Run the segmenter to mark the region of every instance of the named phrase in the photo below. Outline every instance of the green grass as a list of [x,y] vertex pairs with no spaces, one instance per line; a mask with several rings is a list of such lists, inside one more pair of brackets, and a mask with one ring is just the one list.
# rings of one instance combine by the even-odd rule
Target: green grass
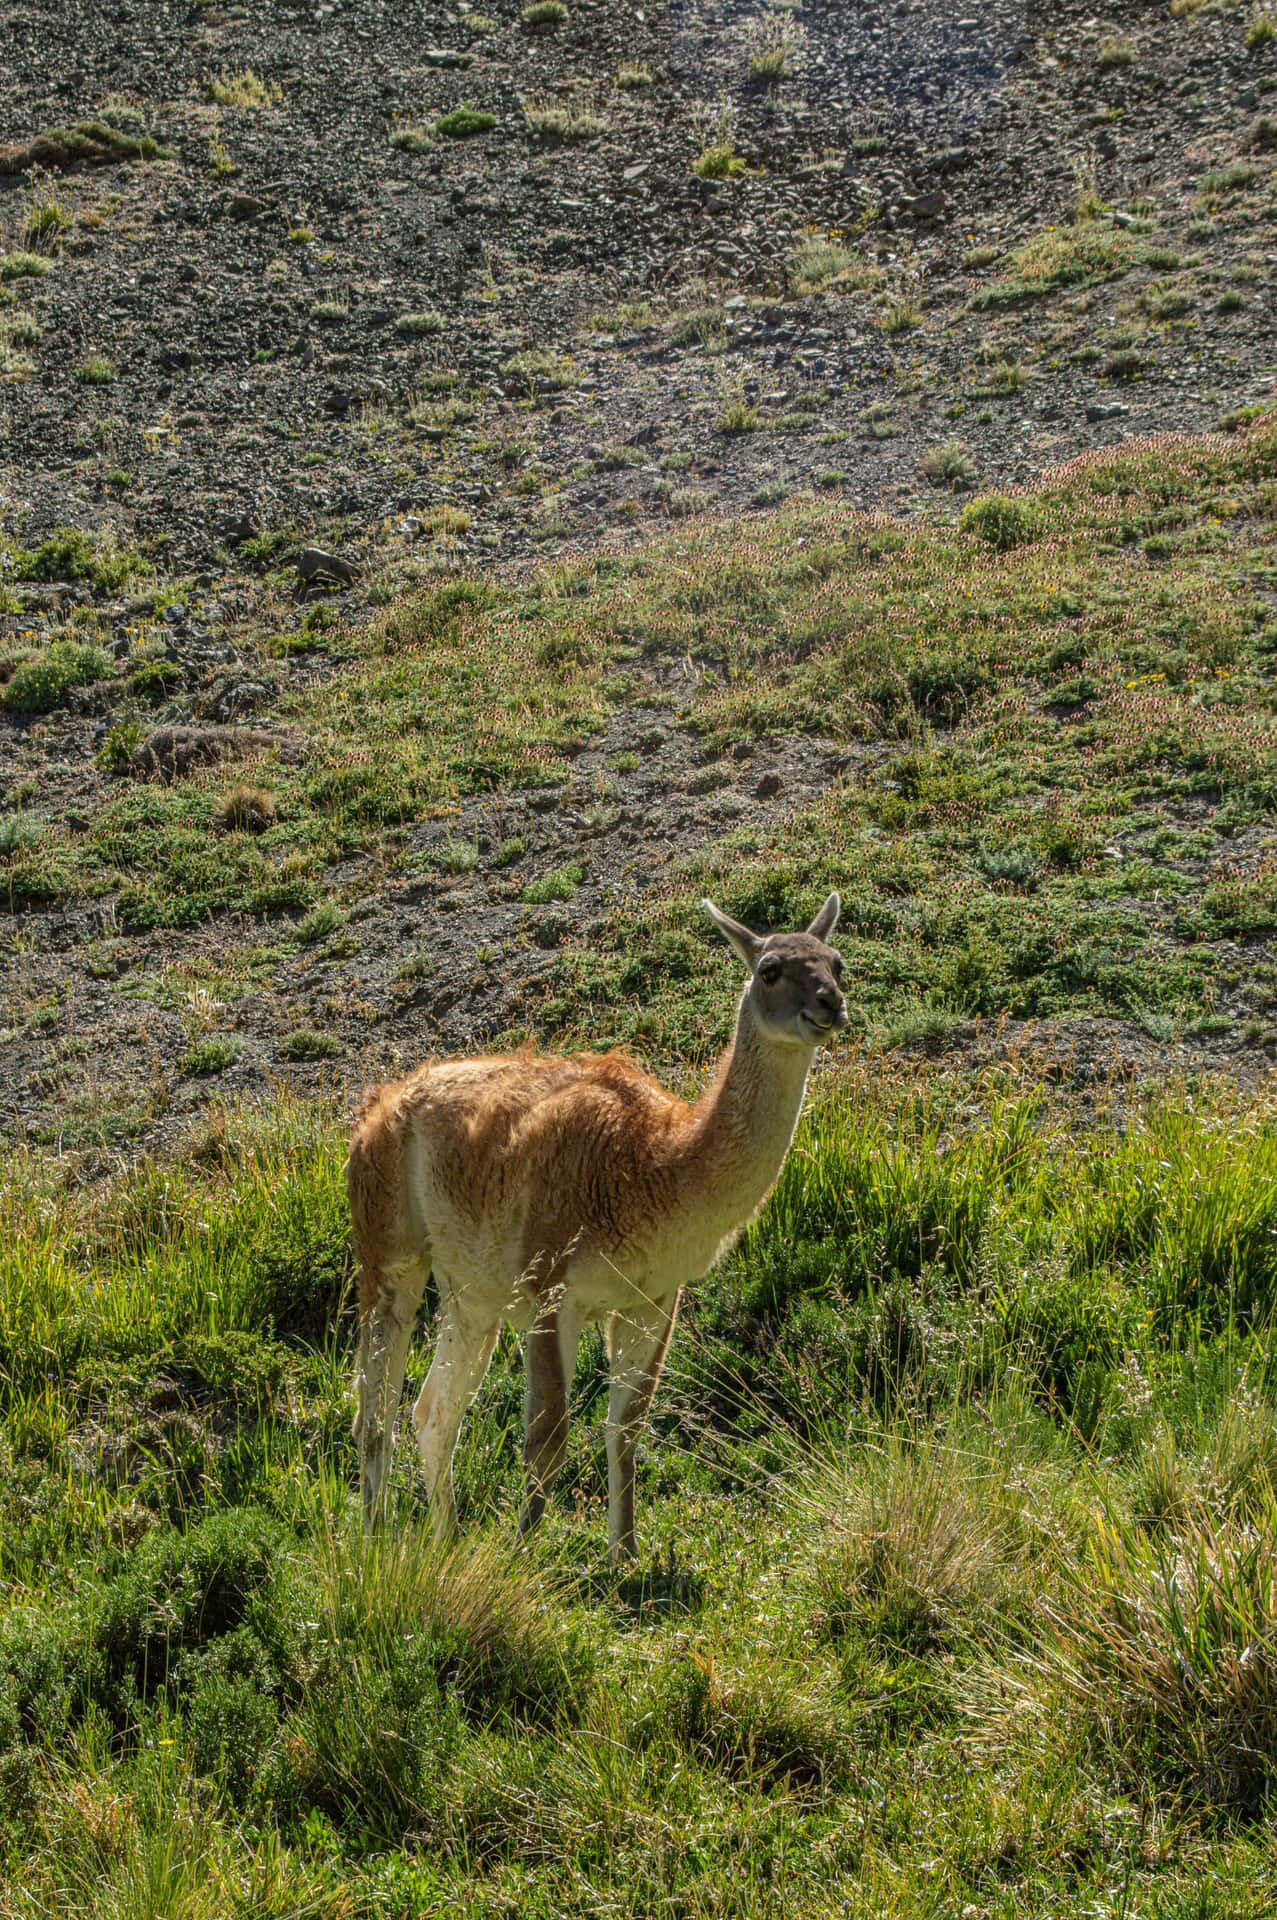
[[491,131],[497,124],[495,115],[463,105],[441,116],[435,123],[435,132],[450,138],[461,139],[473,138]]
[[0,281],[29,277],[33,278],[47,275],[53,270],[54,262],[47,255],[29,251],[9,251],[0,253]]
[[210,1035],[192,1041],[180,1062],[180,1072],[193,1076],[203,1076],[221,1073],[237,1062],[242,1052],[243,1041],[236,1035]]
[[1037,296],[1059,287],[1084,287],[1125,274],[1143,256],[1138,243],[1129,233],[1089,219],[1070,226],[1051,227],[1024,243],[1007,257],[1005,271],[973,296],[970,305],[979,311]]
[[584,1343],[567,1469],[540,1536],[515,1550],[522,1368],[507,1340],[465,1425],[457,1465],[466,1544],[440,1555],[413,1505],[404,1443],[387,1527],[366,1547],[357,1522],[347,1377],[353,1329],[340,1119],[284,1094],[259,1110],[222,1107],[174,1156],[86,1184],[57,1159],[12,1155],[0,1199],[0,1833],[9,1911],[147,1915],[497,1913],[782,1915],[1050,1914],[1115,1908],[1136,1916],[1248,1914],[1269,1870],[1277,1411],[1268,1328],[1277,1274],[1277,1115],[1270,1095],[1199,1081],[1140,1098],[1115,1085],[1084,1114],[1020,1062],[973,1077],[851,1053],[822,1078],[773,1200],[728,1260],[687,1302],[641,1457],[641,1565],[621,1578],[606,1572],[599,1346]]

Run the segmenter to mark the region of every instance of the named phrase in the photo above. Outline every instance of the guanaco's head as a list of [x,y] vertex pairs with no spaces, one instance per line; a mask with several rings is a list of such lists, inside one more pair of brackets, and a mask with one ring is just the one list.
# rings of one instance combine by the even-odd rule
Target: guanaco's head
[[837,892],[831,894],[805,932],[759,937],[706,900],[702,902],[710,916],[751,974],[749,997],[755,1014],[770,1038],[815,1048],[848,1023],[845,998],[840,985],[843,963],[841,955],[828,944],[838,921],[841,903]]

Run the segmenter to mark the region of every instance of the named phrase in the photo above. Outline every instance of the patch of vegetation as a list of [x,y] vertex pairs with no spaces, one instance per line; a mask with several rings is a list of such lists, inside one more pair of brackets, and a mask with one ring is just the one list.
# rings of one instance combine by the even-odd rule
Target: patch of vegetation
[[568,9],[562,0],[534,0],[523,8],[521,17],[525,25],[535,31],[551,30],[563,24],[568,19]]
[[141,557],[130,549],[117,547],[95,539],[78,528],[61,527],[56,529],[35,549],[18,549],[13,558],[13,578],[20,581],[85,583],[106,594],[114,593],[144,567]]
[[109,162],[119,163],[174,158],[174,153],[147,135],[129,133],[102,119],[80,121],[69,127],[54,127],[39,135],[25,147],[19,146],[5,150],[7,158],[0,160],[0,171],[18,172],[41,166],[58,169]]
[[490,132],[497,124],[495,115],[464,104],[439,117],[435,124],[435,133],[455,139],[468,139]]
[[435,334],[443,331],[446,324],[445,316],[434,310],[399,314],[395,321],[395,330],[401,334],[413,337]]
[[141,661],[129,674],[129,688],[136,696],[149,702],[160,703],[182,684],[184,675],[179,664],[162,656],[152,656]]
[[746,433],[759,429],[764,423],[759,409],[745,398],[744,393],[731,396],[725,403],[715,422],[718,431],[730,434]]
[[114,671],[114,660],[100,645],[61,637],[47,645],[40,654],[19,664],[6,684],[0,697],[7,712],[21,717],[50,712],[65,706],[68,694],[74,689],[110,677]]
[[1204,172],[1198,179],[1198,192],[1205,197],[1214,198],[1244,191],[1255,185],[1259,177],[1258,169],[1252,163],[1238,159],[1222,167]]
[[975,463],[968,449],[959,441],[951,440],[926,450],[919,463],[920,470],[933,486],[955,489],[968,488],[974,484],[976,473]]
[[96,763],[102,770],[120,774],[130,771],[132,753],[145,737],[146,730],[138,720],[119,721],[110,727],[96,757]]
[[528,99],[522,107],[526,129],[535,137],[552,142],[576,142],[593,138],[606,131],[609,123],[606,117],[593,109],[587,101],[560,102],[549,99]]
[[257,110],[282,105],[285,97],[282,88],[276,83],[264,79],[253,70],[248,68],[231,72],[224,70],[206,82],[205,89],[208,98],[219,105],[244,110]]
[[1036,519],[1031,506],[1023,500],[996,494],[981,496],[964,508],[958,523],[960,532],[973,533],[1000,552],[1032,539],[1035,533]]
[[518,351],[501,364],[502,375],[534,395],[539,392],[550,393],[562,391],[573,383],[573,375],[570,361],[567,356],[546,348],[532,348]]
[[226,832],[263,833],[276,822],[277,812],[274,797],[266,788],[252,783],[239,783],[232,788],[218,806],[214,822]]
[[726,312],[720,306],[706,306],[693,309],[681,315],[674,325],[671,335],[671,343],[677,346],[699,345],[710,346],[718,344],[726,337]]
[[530,882],[524,887],[521,897],[526,903],[539,905],[571,899],[584,880],[584,870],[578,864],[569,864],[550,870],[538,879]]
[[1253,6],[1245,38],[1245,46],[1252,51],[1270,44],[1277,39],[1277,21],[1270,7],[1259,3]]
[[0,282],[26,277],[40,277],[52,272],[54,262],[45,255],[27,250],[19,251],[0,252]]
[[1100,43],[1097,55],[1097,65],[1101,71],[1121,70],[1132,66],[1136,58],[1136,48],[1130,39],[1120,35],[1108,35]]
[[750,78],[765,85],[774,85],[793,72],[793,57],[803,43],[804,29],[791,12],[777,7],[769,7],[766,11],[747,22],[745,36]]
[[[58,1155],[30,1154],[3,1196],[0,1315],[4,1483],[0,1498],[0,1754],[8,1877],[33,1911],[229,1912],[248,1887],[255,1912],[585,1914],[603,1898],[620,1920],[679,1910],[755,1916],[781,1909],[740,1877],[760,1847],[786,1862],[785,1905],[808,1914],[961,1912],[990,1897],[1023,1914],[1107,1906],[1115,1886],[1131,1912],[1251,1913],[1267,1867],[1272,1706],[1262,1661],[1274,1634],[1272,1506],[1277,1446],[1268,1315],[1274,1280],[1277,1132],[1271,1094],[1214,1081],[1075,1108],[1064,1088],[1002,1063],[995,1073],[847,1055],[822,1073],[772,1201],[694,1298],[675,1337],[640,1465],[642,1561],[621,1575],[606,1569],[598,1345],[583,1343],[567,1467],[538,1537],[513,1554],[522,1363],[503,1345],[465,1426],[456,1466],[467,1543],[441,1552],[415,1510],[405,1445],[385,1527],[365,1543],[351,1494],[349,1257],[340,1115],[283,1094],[255,1110],[224,1101],[182,1152],[90,1184],[59,1179]],[[634,988],[678,968],[689,991],[707,950],[700,938],[632,949]]]
[[334,1035],[318,1030],[299,1028],[288,1034],[282,1044],[281,1051],[288,1060],[296,1062],[312,1062],[331,1057],[340,1051],[340,1042]]
[[388,143],[392,149],[415,153],[428,152],[435,144],[434,132],[422,123],[408,122],[395,122],[388,132]]
[[191,1042],[179,1063],[179,1071],[188,1076],[199,1077],[220,1074],[236,1063],[242,1055],[243,1042],[239,1035],[208,1035]]
[[1007,258],[1006,271],[971,297],[971,307],[978,311],[1030,298],[1063,286],[1084,287],[1124,274],[1136,263],[1139,256],[1138,242],[1127,232],[1090,219],[1071,226],[1050,228],[1014,249]]
[[691,164],[692,173],[703,180],[716,181],[730,179],[744,172],[746,165],[744,158],[737,153],[735,142],[735,121],[730,109],[723,109],[712,127],[706,121],[701,124],[702,148]]
[[790,294],[800,297],[823,291],[844,291],[859,290],[875,285],[882,276],[838,241],[811,235],[791,256],[785,268]]

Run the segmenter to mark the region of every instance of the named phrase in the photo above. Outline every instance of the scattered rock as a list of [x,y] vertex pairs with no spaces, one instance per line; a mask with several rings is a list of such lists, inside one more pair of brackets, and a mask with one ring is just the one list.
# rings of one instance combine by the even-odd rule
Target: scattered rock
[[359,579],[361,570],[357,562],[339,554],[334,554],[315,547],[307,547],[299,553],[295,562],[300,580],[307,584],[319,578],[347,584]]

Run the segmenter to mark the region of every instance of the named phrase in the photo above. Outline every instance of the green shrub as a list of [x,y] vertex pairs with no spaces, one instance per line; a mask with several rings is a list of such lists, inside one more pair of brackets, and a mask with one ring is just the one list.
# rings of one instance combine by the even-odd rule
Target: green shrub
[[[263,1777],[266,1799],[286,1817],[317,1809],[342,1825],[390,1844],[401,1843],[407,1830],[425,1828],[439,1816],[442,1780],[461,1745],[465,1725],[455,1695],[445,1693],[440,1677],[448,1661],[431,1634],[414,1625],[392,1640],[369,1649],[348,1641],[342,1646],[288,1723],[287,1736],[268,1757]],[[249,1733],[260,1756],[269,1733],[260,1707],[250,1720]],[[242,1716],[247,1705],[240,1690],[223,1689],[226,1718]]]
[[526,349],[513,354],[501,366],[502,376],[527,387],[529,391],[558,392],[571,385],[573,377],[570,365],[565,356],[548,349]]
[[297,1029],[287,1036],[282,1045],[282,1051],[286,1059],[298,1062],[317,1061],[331,1056],[340,1050],[340,1042],[335,1036],[314,1029]]
[[64,1741],[71,1721],[82,1712],[88,1698],[83,1665],[72,1642],[71,1622],[65,1613],[55,1615],[37,1607],[18,1604],[9,1608],[0,1626],[0,1750],[23,1741],[54,1745]]
[[497,124],[495,115],[463,105],[443,115],[436,123],[436,132],[447,137],[462,139],[474,137],[491,131]]
[[974,484],[976,470],[973,458],[960,441],[952,440],[929,449],[920,460],[920,469],[933,486],[960,489]]
[[584,869],[578,865],[570,864],[556,869],[552,869],[538,879],[530,882],[525,886],[520,897],[525,903],[538,905],[570,899],[584,880]]
[[158,704],[181,685],[183,680],[182,667],[176,662],[160,656],[142,660],[129,675],[129,689],[139,698]]
[[116,723],[110,728],[96,757],[96,763],[104,771],[120,774],[130,771],[132,753],[146,736],[146,729],[138,721],[122,721]]
[[419,336],[441,332],[446,324],[445,317],[439,312],[431,310],[416,312],[407,312],[399,315],[395,321],[396,331],[404,335]]
[[196,1772],[215,1777],[231,1802],[242,1805],[249,1799],[279,1726],[281,1678],[277,1665],[255,1634],[238,1627],[198,1649],[184,1653],[178,1661],[174,1678],[183,1702],[183,1722],[189,1731],[190,1762]]
[[39,582],[87,582],[106,594],[117,591],[142,566],[141,557],[129,550],[98,546],[91,537],[78,528],[62,527],[57,529],[35,549],[19,553],[15,560],[14,575],[15,579]]
[[31,715],[53,711],[65,705],[67,696],[72,689],[109,678],[114,672],[114,659],[101,647],[92,643],[60,639],[52,642],[39,657],[20,664],[3,690],[3,705],[8,712],[17,715]]
[[179,1062],[179,1071],[190,1076],[205,1076],[223,1072],[238,1061],[243,1051],[243,1040],[237,1035],[211,1035],[191,1042]]
[[178,1659],[258,1617],[257,1603],[268,1599],[280,1566],[286,1538],[278,1522],[259,1510],[236,1508],[214,1514],[182,1533],[167,1528],[144,1539],[127,1568],[84,1601],[79,1646],[95,1695],[121,1725],[128,1724],[138,1705],[177,1674]]
[[297,923],[293,931],[295,939],[303,946],[311,946],[337,932],[345,924],[345,917],[341,908],[335,901],[327,900],[317,904]]
[[45,255],[29,251],[0,252],[0,282],[25,277],[39,277],[49,274],[53,269],[53,261]]
[[730,179],[744,172],[746,165],[744,158],[737,153],[733,140],[727,139],[707,144],[692,162],[692,171],[699,178],[712,181]]
[[999,494],[979,496],[968,504],[959,516],[958,527],[960,532],[973,534],[1000,552],[1034,540],[1036,532],[1036,517],[1030,502]]
[[1243,191],[1255,185],[1259,177],[1258,168],[1251,163],[1238,159],[1222,167],[1209,170],[1200,176],[1197,184],[1200,194],[1211,197]]
[[1123,36],[1109,35],[1101,42],[1097,56],[1097,64],[1102,71],[1126,68],[1134,64],[1136,52],[1133,42]]

